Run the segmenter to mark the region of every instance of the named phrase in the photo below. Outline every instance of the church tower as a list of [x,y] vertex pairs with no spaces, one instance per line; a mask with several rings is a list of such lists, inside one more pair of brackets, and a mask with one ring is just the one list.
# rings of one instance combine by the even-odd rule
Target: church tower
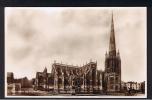
[[119,92],[121,89],[121,61],[119,53],[119,50],[117,53],[116,48],[115,37],[114,24],[113,15],[112,13],[111,26],[110,37],[109,46],[109,50],[108,54],[106,51],[105,58],[105,76],[104,74],[105,86],[104,84],[105,91],[110,92]]

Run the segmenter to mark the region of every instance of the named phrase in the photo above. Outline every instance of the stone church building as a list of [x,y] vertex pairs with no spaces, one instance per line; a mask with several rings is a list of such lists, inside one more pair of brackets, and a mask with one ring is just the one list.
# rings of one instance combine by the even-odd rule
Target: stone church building
[[113,16],[112,14],[111,30],[110,37],[109,46],[109,50],[108,54],[106,51],[105,58],[105,70],[104,81],[105,87],[104,87],[107,92],[114,92],[118,91],[117,92],[121,90],[121,61],[119,51],[116,51],[115,35],[114,26]]
[[65,65],[67,64],[54,63],[52,66],[52,73],[54,77],[54,90],[55,92],[70,91],[72,92],[73,90],[78,93],[82,92],[83,93],[95,93],[100,91],[101,89],[102,91],[102,73],[101,71],[97,71],[97,62],[94,62],[90,61],[89,63],[80,67],[79,66]]
[[73,91],[76,93],[92,93],[111,92],[119,92],[121,89],[121,61],[119,51],[116,51],[115,35],[114,26],[113,16],[112,14],[111,24],[111,28],[109,45],[109,49],[108,54],[106,51],[105,58],[105,71],[97,70],[97,62],[90,61],[90,62],[82,66],[76,66],[59,63],[54,62],[52,65],[52,69],[51,73],[48,73],[46,67],[43,72],[37,72],[36,76],[35,87],[37,89],[43,88],[45,90],[52,90],[56,93],[65,93],[65,92],[69,93],[73,93]]

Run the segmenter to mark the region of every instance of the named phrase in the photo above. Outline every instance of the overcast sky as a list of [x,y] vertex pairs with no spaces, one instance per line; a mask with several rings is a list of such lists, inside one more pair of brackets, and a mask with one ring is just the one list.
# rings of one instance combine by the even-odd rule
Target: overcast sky
[[97,60],[97,68],[100,70],[104,70],[105,53],[109,48],[109,40],[111,20],[111,13],[113,10],[114,18],[116,45],[117,51],[119,48],[122,64],[121,63],[122,75],[122,81],[136,81],[140,82],[146,80],[146,42],[146,33],[147,35],[146,26],[146,8],[104,8],[100,7],[96,8],[37,8],[16,8],[5,8],[5,64],[6,72],[14,72],[16,78],[27,76],[28,78],[32,78],[36,76],[36,71],[43,71],[45,65],[48,69],[48,72],[51,72],[51,66],[54,61],[61,63],[77,65],[82,65],[88,63],[92,58],[93,62]]

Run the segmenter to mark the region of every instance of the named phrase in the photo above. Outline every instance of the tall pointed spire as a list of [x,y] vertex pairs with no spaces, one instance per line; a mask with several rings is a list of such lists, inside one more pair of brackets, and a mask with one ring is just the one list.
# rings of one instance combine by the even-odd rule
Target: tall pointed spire
[[111,26],[110,40],[109,45],[109,54],[113,56],[117,55],[116,54],[116,50],[115,37],[114,24],[113,15],[113,11],[112,13]]

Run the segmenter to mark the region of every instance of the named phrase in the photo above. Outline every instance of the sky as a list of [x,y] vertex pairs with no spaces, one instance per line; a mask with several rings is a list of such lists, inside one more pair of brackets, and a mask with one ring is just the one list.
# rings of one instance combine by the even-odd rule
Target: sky
[[105,54],[109,49],[109,42],[110,34],[111,18],[112,13],[113,11],[116,45],[116,49],[119,50],[121,59],[121,65],[122,81],[134,81],[141,82],[146,80],[147,63],[146,56],[146,36],[147,32],[146,27],[146,7],[127,7],[129,8],[120,7],[116,8],[112,7],[82,7],[84,8],[78,7],[77,8],[71,7],[36,7],[23,8],[17,7],[6,7],[5,10],[5,72],[14,72],[14,78],[20,78],[26,76],[30,79],[35,77],[37,71],[43,71],[46,66],[49,72],[51,72],[51,67],[55,60],[59,63],[82,66],[84,64],[88,63],[92,58],[92,61],[97,61],[97,69],[104,71]]

